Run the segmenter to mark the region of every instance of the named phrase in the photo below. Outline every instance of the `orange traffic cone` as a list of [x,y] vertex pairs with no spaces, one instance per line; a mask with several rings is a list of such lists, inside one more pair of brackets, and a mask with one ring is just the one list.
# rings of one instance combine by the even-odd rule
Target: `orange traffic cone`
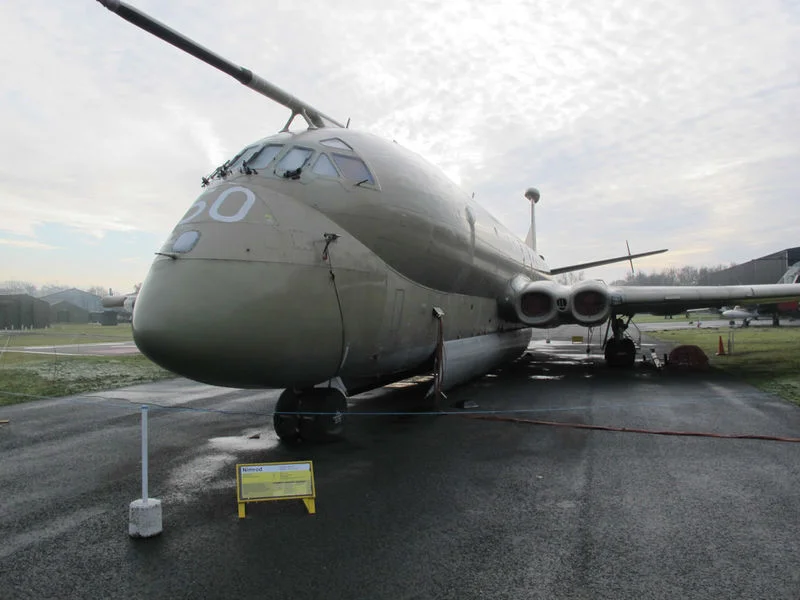
[[722,337],[720,334],[719,339],[718,352],[715,354],[718,356],[726,355],[723,343]]

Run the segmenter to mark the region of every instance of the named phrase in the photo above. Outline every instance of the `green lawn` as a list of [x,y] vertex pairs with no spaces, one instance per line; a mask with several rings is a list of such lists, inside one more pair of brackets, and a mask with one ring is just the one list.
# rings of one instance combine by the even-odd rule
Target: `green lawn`
[[699,346],[709,358],[711,365],[741,378],[762,390],[771,392],[800,405],[800,327],[735,328],[734,354],[716,357],[720,335],[727,351],[728,328],[712,329],[693,329],[652,332],[647,332],[648,336],[676,344],[689,344]]
[[45,329],[14,331],[0,331],[0,349],[7,347],[40,346],[127,341],[132,340],[132,331],[130,323],[122,323],[115,326],[104,326],[97,324],[57,324]]
[[174,377],[175,375],[159,367],[140,354],[98,357],[92,356],[66,356],[58,354],[29,354],[17,352],[1,352],[5,348],[130,341],[132,337],[130,324],[120,324],[116,326],[104,326],[92,324],[80,325],[54,325],[46,330],[18,331],[0,333],[0,406],[26,401],[42,397],[56,397],[103,390]]
[[13,353],[4,355],[0,367],[0,405],[12,404],[32,400],[41,397],[56,397],[109,389],[174,377],[175,375],[157,366],[142,355],[106,357],[61,357],[45,359],[40,355],[25,355]]

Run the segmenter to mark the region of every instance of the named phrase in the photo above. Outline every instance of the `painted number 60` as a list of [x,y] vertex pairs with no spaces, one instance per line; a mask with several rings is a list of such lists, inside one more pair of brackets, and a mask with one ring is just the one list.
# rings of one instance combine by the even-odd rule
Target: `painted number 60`
[[[246,217],[256,200],[254,193],[249,189],[239,186],[234,186],[223,191],[211,205],[208,211],[209,217],[215,221],[229,223],[238,222],[242,220]],[[220,210],[229,196],[236,192],[244,193],[246,200],[235,214],[229,216],[221,214]],[[179,223],[179,225],[185,224],[191,222],[204,212],[207,205],[205,200],[198,200],[192,205],[187,214]]]

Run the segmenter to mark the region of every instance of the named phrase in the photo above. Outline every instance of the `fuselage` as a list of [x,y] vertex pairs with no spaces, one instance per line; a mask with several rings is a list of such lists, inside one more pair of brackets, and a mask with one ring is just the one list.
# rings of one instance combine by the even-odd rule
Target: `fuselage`
[[135,340],[144,353],[170,370],[200,381],[237,387],[305,387],[339,376],[350,389],[363,389],[426,367],[432,358],[439,337],[432,309],[440,307],[445,342],[522,328],[521,324],[504,320],[498,312],[498,301],[512,278],[521,274],[532,280],[547,278],[547,265],[536,254],[434,166],[399,145],[360,131],[326,128],[272,136],[248,147],[226,177],[212,181],[178,224],[154,261],[137,299],[133,321]]

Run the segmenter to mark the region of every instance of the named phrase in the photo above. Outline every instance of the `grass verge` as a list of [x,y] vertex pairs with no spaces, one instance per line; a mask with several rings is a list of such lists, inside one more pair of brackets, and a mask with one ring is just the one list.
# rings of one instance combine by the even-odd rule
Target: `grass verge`
[[8,330],[0,331],[0,349],[7,347],[42,346],[55,346],[60,345],[117,342],[131,341],[133,338],[131,324],[119,324],[115,326],[104,326],[97,324],[56,324],[46,329],[26,330]]
[[728,329],[694,329],[647,332],[647,335],[665,342],[696,345],[706,353],[712,366],[742,379],[764,391],[773,393],[800,406],[800,331],[798,327],[775,328],[771,327],[745,328],[734,329],[734,353],[723,356],[716,356],[721,335],[727,352]]
[[43,397],[57,397],[110,389],[175,377],[175,375],[159,367],[141,355],[105,357],[56,357],[44,358],[40,355],[31,355],[11,353],[2,356],[0,363],[0,406],[33,400]]

